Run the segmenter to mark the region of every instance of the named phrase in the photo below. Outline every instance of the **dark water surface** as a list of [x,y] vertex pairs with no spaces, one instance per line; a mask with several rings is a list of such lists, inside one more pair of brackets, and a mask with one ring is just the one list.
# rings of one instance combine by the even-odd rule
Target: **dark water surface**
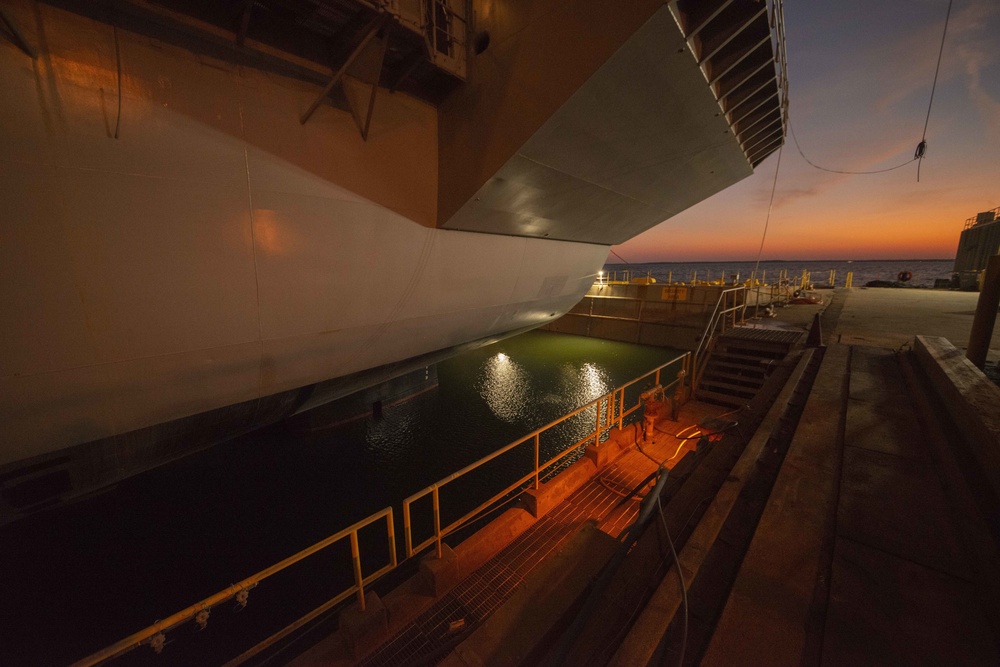
[[[0,665],[60,665],[74,661],[230,585],[389,505],[395,508],[397,542],[402,545],[401,499],[676,356],[678,351],[533,331],[438,364],[439,387],[386,411],[380,420],[364,419],[330,430],[300,433],[278,424],[120,483],[111,491],[0,529]],[[190,623],[167,634],[168,643],[162,656],[143,646],[113,664],[218,664],[350,586],[350,558],[345,541],[269,580],[253,591],[245,611],[230,601],[214,609],[205,632]],[[485,499],[527,471],[517,466],[532,458],[529,447],[525,454],[505,456],[479,474],[442,492],[445,518],[461,516],[470,497]],[[366,572],[375,570],[387,559],[383,523],[361,533]],[[593,413],[566,425],[561,434],[569,441],[593,429]],[[550,437],[543,440],[543,458],[559,445]],[[430,516],[425,511],[413,524],[426,530]]]

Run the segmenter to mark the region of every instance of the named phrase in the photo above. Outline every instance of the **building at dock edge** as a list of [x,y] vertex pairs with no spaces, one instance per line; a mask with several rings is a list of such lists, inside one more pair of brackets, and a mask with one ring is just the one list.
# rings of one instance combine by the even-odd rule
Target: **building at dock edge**
[[953,271],[953,284],[963,289],[975,290],[981,288],[981,282],[985,277],[985,271],[990,257],[1000,253],[1000,207],[988,211],[980,212],[966,220],[960,236]]
[[0,48],[0,164],[0,523],[64,502],[192,451],[432,363],[435,359],[548,323],[572,308],[595,280],[612,244],[620,243],[744,178],[784,141],[782,34],[772,3],[752,1],[368,0],[205,2],[190,0],[3,0]]

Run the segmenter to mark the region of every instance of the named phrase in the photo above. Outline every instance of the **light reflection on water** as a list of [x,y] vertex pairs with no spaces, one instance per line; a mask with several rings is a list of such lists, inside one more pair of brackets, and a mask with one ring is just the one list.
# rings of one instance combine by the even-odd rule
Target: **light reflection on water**
[[[548,332],[528,332],[438,363],[438,387],[386,409],[380,419],[368,418],[331,430],[314,433],[310,438],[314,445],[335,447],[338,452],[356,452],[353,470],[343,470],[343,460],[332,459],[325,471],[332,478],[367,480],[363,489],[352,492],[361,504],[375,510],[409,495],[611,391],[678,355],[677,350],[644,346]],[[500,457],[463,483],[477,488],[471,495],[494,493],[527,472],[533,461],[533,449],[529,444]],[[592,406],[540,436],[540,461],[548,461],[570,444],[583,440],[595,427],[596,411]],[[627,401],[634,401],[641,386],[628,394]],[[574,457],[563,460],[567,465]]]
[[513,358],[503,352],[499,352],[481,363],[475,388],[496,418],[512,424],[517,422],[536,423],[538,418],[553,417],[553,411],[565,413],[595,400],[611,391],[612,381],[606,369],[588,361],[562,362],[554,378],[544,374],[532,374]]
[[527,417],[527,408],[533,396],[530,376],[521,365],[511,359],[505,353],[500,352],[486,360],[482,365],[476,387],[480,395],[497,418],[509,423],[513,423],[520,419]]
[[[624,383],[675,357],[679,351],[548,332],[530,332],[438,363],[439,387],[385,410],[382,418],[361,420],[336,431],[315,433],[315,444],[339,440],[338,448],[351,448],[351,441],[363,443],[363,466],[383,487],[396,489],[402,498],[605,394]],[[567,445],[580,440],[594,429],[596,413],[592,407],[541,436],[542,458],[546,460]],[[525,474],[515,454],[510,462],[510,474]],[[496,466],[505,467],[508,461],[500,459]]]
[[592,401],[605,394],[611,390],[610,381],[605,370],[588,361],[578,369],[578,381],[571,386],[564,389],[565,393],[571,397],[571,401],[579,405]]
[[[544,372],[531,373],[508,354],[500,352],[481,362],[476,385],[479,394],[495,418],[508,423],[523,425],[525,433],[531,430],[528,425],[539,426],[607,394],[614,386],[606,369],[592,361],[578,360],[560,363],[554,375]],[[565,439],[579,440],[591,430],[595,420],[594,410],[585,411],[589,416],[570,420],[562,433]]]

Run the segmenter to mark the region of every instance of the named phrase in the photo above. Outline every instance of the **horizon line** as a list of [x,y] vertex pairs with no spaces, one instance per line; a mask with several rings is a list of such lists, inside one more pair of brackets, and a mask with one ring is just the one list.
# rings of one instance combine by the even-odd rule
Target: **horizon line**
[[[851,263],[862,262],[906,262],[929,261],[949,261],[954,262],[956,258],[905,258],[899,259],[886,258],[882,259],[795,259],[789,260],[777,259],[759,260],[762,263],[829,262]],[[659,260],[627,262],[604,262],[607,265],[666,264],[698,264],[747,263],[754,263],[758,260],[744,260],[726,259],[724,260]]]

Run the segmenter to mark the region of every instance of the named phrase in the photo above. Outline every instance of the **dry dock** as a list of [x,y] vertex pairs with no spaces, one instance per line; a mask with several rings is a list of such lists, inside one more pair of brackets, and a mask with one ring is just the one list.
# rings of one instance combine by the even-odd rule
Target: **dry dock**
[[[733,428],[712,444],[697,448],[679,432],[727,410],[695,400],[684,405],[676,422],[661,418],[652,439],[637,447],[625,438],[602,457],[584,459],[548,508],[512,508],[472,546],[460,544],[441,563],[430,558],[421,578],[385,596],[375,629],[354,617],[338,632],[299,656],[293,664],[446,665],[587,664],[777,664],[1000,664],[1000,513],[1000,390],[975,371],[962,355],[976,303],[976,294],[925,290],[859,289],[826,292],[823,306],[789,306],[759,326],[803,331],[820,312],[824,347],[800,348],[768,382],[752,432]],[[663,500],[663,523],[676,544],[685,586],[684,592],[657,521],[626,551],[624,531],[642,510],[626,493],[676,452]],[[1000,359],[1000,331],[994,331],[989,360]]]

